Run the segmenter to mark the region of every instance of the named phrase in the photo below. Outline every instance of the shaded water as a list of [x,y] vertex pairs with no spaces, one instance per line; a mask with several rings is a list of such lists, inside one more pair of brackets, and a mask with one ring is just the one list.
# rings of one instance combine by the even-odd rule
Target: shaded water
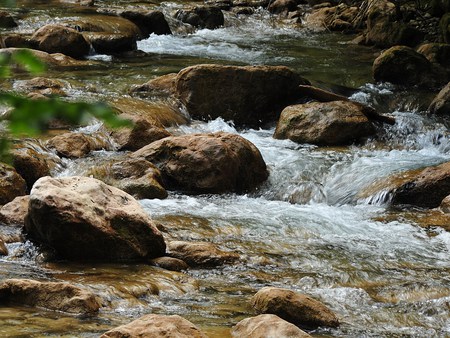
[[[240,253],[242,260],[239,264],[212,269],[192,269],[181,274],[139,264],[100,265],[102,264],[46,263],[36,247],[28,242],[7,244],[11,255],[0,259],[0,276],[70,281],[90,289],[103,299],[104,307],[96,318],[81,318],[48,311],[17,307],[0,309],[0,336],[93,336],[148,313],[178,314],[192,321],[212,337],[228,337],[230,326],[253,314],[248,304],[250,297],[263,286],[285,287],[314,296],[335,311],[342,322],[341,327],[333,330],[319,329],[310,334],[316,337],[450,337],[450,234],[440,228],[422,228],[405,212],[390,209],[386,185],[387,178],[407,170],[450,161],[449,122],[426,116],[423,111],[429,101],[429,93],[407,92],[385,84],[372,85],[370,75],[374,51],[367,48],[345,45],[349,37],[314,33],[279,22],[262,10],[248,18],[227,16],[227,27],[216,30],[187,31],[185,26],[176,28],[174,36],[152,36],[137,45],[148,55],[122,58],[93,55],[94,65],[65,72],[49,70],[49,76],[66,80],[70,85],[69,93],[78,98],[109,99],[127,95],[130,86],[193,64],[208,62],[243,64],[282,64],[290,66],[311,80],[330,87],[343,86],[356,88],[353,97],[397,118],[395,126],[379,126],[378,136],[359,145],[335,148],[323,148],[272,139],[273,125],[259,130],[236,130],[231,123],[219,119],[206,123],[193,121],[190,125],[169,128],[174,134],[225,131],[239,134],[253,142],[260,150],[270,170],[269,180],[256,192],[248,195],[189,196],[172,193],[167,200],[141,200],[142,205],[155,220],[165,226],[167,239],[204,240],[218,244],[220,248]],[[114,151],[100,151],[83,160],[65,161],[55,169],[55,174],[65,176],[86,173],[94,164],[122,156]],[[31,29],[40,23],[81,14],[43,5],[27,13],[23,29]],[[163,2],[160,7],[167,13],[181,5]],[[100,6],[120,6],[124,1],[99,1]],[[100,132],[97,125],[82,131],[91,133]],[[15,231],[2,226],[0,231]]]

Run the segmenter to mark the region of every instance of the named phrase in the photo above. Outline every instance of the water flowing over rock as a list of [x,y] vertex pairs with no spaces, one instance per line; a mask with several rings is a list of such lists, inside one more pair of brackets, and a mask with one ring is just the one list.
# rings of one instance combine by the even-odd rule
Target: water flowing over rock
[[5,304],[14,304],[45,308],[51,310],[61,311],[76,314],[92,315],[96,313],[101,306],[95,295],[88,291],[67,283],[59,282],[42,282],[34,280],[24,279],[9,279],[0,283],[0,303]]
[[430,105],[428,109],[430,113],[442,115],[447,114],[445,115],[450,115],[450,81],[438,94],[433,100]]
[[50,24],[40,28],[34,33],[31,38],[32,43],[35,45],[37,49],[50,53],[61,53],[76,58],[80,58],[87,55],[90,49],[90,45],[89,44],[81,33],[74,29],[60,25]]
[[191,267],[213,267],[235,262],[239,259],[239,255],[235,253],[223,251],[217,248],[214,244],[205,242],[195,242],[173,241],[168,243],[168,254],[173,257],[183,260]]
[[374,134],[375,130],[372,124],[362,111],[360,106],[348,101],[334,101],[324,103],[314,102],[286,107],[281,114],[274,134],[274,138],[281,139],[289,139],[298,143],[310,143],[320,145],[339,145],[348,144]]
[[29,194],[25,196],[20,196],[15,198],[15,199],[1,207],[0,212],[0,222],[4,224],[10,225],[14,225],[23,226],[25,223],[25,218],[28,212],[28,208],[30,197],[29,199]]
[[239,338],[243,337],[250,338],[270,338],[274,337],[281,338],[307,338],[311,336],[294,325],[273,314],[263,314],[255,317],[247,318],[241,321],[232,328],[231,332],[232,338]]
[[445,197],[450,194],[450,161],[437,166],[427,168],[417,174],[417,176],[402,185],[393,191],[392,203],[395,205],[409,205],[427,208],[434,208],[439,206]]
[[3,205],[11,201],[18,196],[26,195],[26,183],[24,179],[18,174],[14,168],[4,163],[0,163],[0,205]]
[[259,313],[263,313],[275,314],[283,319],[300,327],[311,328],[316,328],[320,326],[335,327],[339,326],[339,321],[334,313],[322,303],[312,298],[302,294],[297,293],[291,290],[272,287],[265,287],[257,292],[251,299],[252,307]]
[[169,189],[181,190],[194,193],[206,193],[243,192],[252,190],[268,178],[266,165],[258,149],[250,142],[238,135],[221,132],[210,134],[197,134],[167,137],[152,143],[133,153],[132,157],[137,158],[141,157],[154,164],[160,169],[163,176],[164,185]]
[[131,323],[117,327],[103,334],[100,338],[121,338],[144,337],[165,338],[169,337],[186,338],[207,338],[207,336],[198,329],[194,324],[183,318],[177,315],[168,316],[153,314],[149,314],[133,321]]
[[185,106],[192,117],[205,120],[221,117],[226,120],[232,120],[237,125],[258,125],[275,121],[283,108],[299,99],[298,85],[310,83],[308,81],[285,66],[244,66],[196,65],[182,70],[178,73],[175,85],[176,95]]
[[177,19],[183,22],[191,25],[198,28],[216,29],[224,25],[224,17],[222,12],[219,7],[209,6],[197,6],[192,8],[179,10],[175,15]]
[[25,228],[29,236],[35,241],[55,250],[62,257],[75,260],[92,260],[115,261],[141,260],[163,256],[165,252],[165,244],[162,236],[138,202],[130,195],[93,178],[81,177],[54,178],[45,177],[38,180],[31,191],[30,197],[29,212],[26,219]]

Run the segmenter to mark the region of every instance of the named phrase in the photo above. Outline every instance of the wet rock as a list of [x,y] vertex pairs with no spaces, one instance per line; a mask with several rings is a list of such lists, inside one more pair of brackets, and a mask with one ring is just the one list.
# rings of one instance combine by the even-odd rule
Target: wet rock
[[427,168],[421,171],[414,177],[393,190],[392,204],[397,205],[409,205],[427,208],[433,208],[438,207],[446,196],[450,195],[450,161],[436,166]]
[[372,124],[362,111],[360,106],[348,101],[334,101],[324,103],[318,102],[289,106],[284,109],[281,114],[274,134],[274,138],[279,139],[289,139],[298,143],[308,143],[320,145],[342,145],[349,144],[360,139],[374,134],[375,130]]
[[440,205],[440,207],[441,211],[445,213],[450,214],[450,195],[449,195],[443,199]]
[[30,36],[22,34],[11,33],[9,34],[3,34],[3,40],[5,47],[10,48],[10,47],[25,48],[32,48],[31,42],[30,40]]
[[408,86],[435,87],[442,85],[447,82],[446,75],[434,67],[432,63],[425,58],[422,54],[418,53],[411,48],[404,46],[395,46],[383,52],[380,56],[375,59],[373,66],[373,76],[376,81],[386,81],[395,84]]
[[175,84],[177,76],[177,73],[171,73],[164,75],[151,80],[144,84],[135,86],[131,89],[131,93],[134,94],[145,93],[148,95],[175,95]]
[[106,164],[96,168],[90,172],[94,177],[99,179],[110,185],[114,186],[132,195],[138,199],[153,199],[155,198],[162,199],[166,198],[168,194],[163,185],[160,171],[151,163],[143,159],[130,159],[112,164]]
[[95,295],[88,291],[67,283],[59,282],[42,282],[34,280],[24,279],[8,279],[0,284],[0,303],[7,304],[14,304],[45,308],[47,309],[77,314],[91,315],[97,313],[101,306]]
[[178,271],[187,270],[189,267],[187,263],[180,259],[175,258],[166,256],[164,257],[160,257],[150,260],[149,263],[150,265],[173,271]]
[[10,202],[4,205],[0,210],[0,223],[8,225],[16,225],[23,226],[25,222],[25,218],[28,212],[28,207],[30,198],[27,194],[26,196],[21,196],[17,197]]
[[129,20],[138,26],[142,33],[144,38],[150,37],[150,34],[165,35],[172,34],[172,33],[163,13],[160,11],[155,10],[147,11],[127,11],[120,12],[120,16]]
[[207,6],[197,6],[192,8],[179,10],[175,15],[176,19],[193,26],[199,28],[215,29],[220,27],[224,25],[224,17],[222,12],[219,7]]
[[255,317],[247,318],[241,321],[232,328],[231,332],[232,338],[239,338],[243,337],[250,338],[269,338],[273,337],[284,338],[307,338],[311,336],[294,325],[273,314],[263,314]]
[[429,112],[435,114],[444,115],[450,115],[450,81],[438,94],[433,100],[430,105],[428,109]]
[[143,118],[124,114],[119,117],[132,121],[134,125],[130,128],[122,128],[114,130],[111,134],[112,138],[116,141],[119,146],[119,150],[126,150],[135,151],[155,141],[171,135],[168,131],[152,124],[147,120]]
[[294,103],[298,98],[298,85],[310,83],[287,67],[279,66],[246,66],[196,65],[182,70],[178,73],[176,81],[176,95],[185,106],[192,117],[205,120],[220,117],[226,120],[233,120],[236,125],[259,125],[269,122],[275,121],[282,109],[288,105]]
[[285,12],[295,11],[297,8],[297,1],[295,0],[276,0],[272,2],[269,4],[268,9],[270,13],[279,14]]
[[337,327],[339,322],[335,314],[327,307],[322,303],[308,296],[286,289],[271,287],[265,287],[260,290],[252,297],[251,302],[254,309],[259,313],[264,313],[275,314],[283,319],[300,327],[311,328],[316,328],[320,326],[333,327]]
[[182,260],[192,267],[214,267],[226,264],[230,264],[236,262],[239,258],[238,254],[231,252],[226,252],[219,249],[211,243],[205,242],[195,242],[173,241],[168,243],[168,255],[175,258]]
[[205,3],[206,5],[215,7],[219,8],[224,11],[228,11],[232,8],[233,4],[233,1],[231,0],[206,0]]
[[187,338],[207,338],[207,336],[203,333],[193,324],[187,320],[177,315],[165,316],[166,315],[148,314],[128,324],[117,327],[103,334],[101,338],[145,337],[164,338],[168,337]]
[[133,153],[132,158],[144,158],[148,161],[154,163],[161,171],[166,188],[197,193],[245,192],[254,189],[268,177],[266,165],[259,151],[252,143],[237,135],[221,132],[210,134],[197,134],[168,137],[152,143]]
[[32,35],[31,40],[37,49],[50,53],[61,53],[76,58],[81,58],[88,55],[90,48],[89,44],[80,32],[74,29],[60,25],[50,24],[39,29]]
[[1,236],[0,239],[0,256],[7,256],[9,253],[7,248]]
[[0,28],[13,28],[18,26],[14,19],[8,12],[4,11],[0,11]]
[[83,34],[85,38],[89,41],[96,53],[101,54],[116,54],[134,50],[138,49],[137,48],[137,43],[136,37],[132,36],[127,36],[119,34],[115,34],[99,32],[87,32]]
[[83,61],[74,59],[71,57],[61,53],[56,53],[50,54],[46,52],[38,50],[25,48],[4,48],[0,50],[0,55],[4,54],[13,55],[24,50],[27,50],[33,54],[37,58],[47,65],[54,68],[78,67],[90,65],[93,63],[90,61]]
[[450,68],[450,44],[438,43],[427,43],[420,46],[417,50],[417,52],[422,54],[431,62],[439,65],[443,67]]
[[3,205],[11,201],[16,197],[26,195],[26,183],[24,179],[18,174],[14,168],[4,163],[0,163],[0,205]]
[[103,140],[87,134],[73,132],[69,132],[54,137],[47,142],[47,146],[54,148],[59,156],[70,158],[78,158],[82,157],[95,150],[108,149],[109,145]]
[[263,7],[261,8],[266,8],[269,6],[270,0],[233,0],[232,5],[233,3],[233,7],[245,7],[258,8]]
[[19,85],[20,89],[29,93],[33,92],[41,94],[45,96],[65,96],[67,95],[64,90],[65,84],[61,81],[55,79],[51,79],[42,77],[36,77],[25,81]]
[[114,261],[146,260],[165,255],[165,245],[162,235],[154,226],[151,219],[136,200],[130,195],[116,188],[109,186],[98,180],[86,177],[77,177],[55,178],[45,177],[38,180],[33,187],[30,194],[29,212],[26,219],[25,226],[28,236],[35,241],[55,250],[61,257],[76,260],[91,260]]
[[232,10],[233,13],[237,15],[250,15],[254,14],[255,11],[254,8],[250,7],[233,7]]
[[37,151],[31,148],[21,148],[12,150],[13,165],[16,170],[22,177],[26,182],[28,189],[31,189],[36,180],[42,177],[50,175],[50,169],[49,160],[45,154],[37,152]]
[[318,8],[314,10],[311,14],[306,17],[306,21],[305,25],[308,27],[318,29],[325,29],[333,31],[348,31],[354,28],[353,22],[355,22],[355,19],[359,12],[358,7],[351,7],[344,4],[341,4],[337,6]]

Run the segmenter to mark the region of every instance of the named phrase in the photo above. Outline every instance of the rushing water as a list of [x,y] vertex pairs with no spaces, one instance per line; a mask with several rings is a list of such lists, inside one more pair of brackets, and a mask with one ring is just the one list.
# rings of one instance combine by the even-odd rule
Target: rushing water
[[[137,57],[121,58],[92,55],[96,63],[88,68],[48,74],[70,82],[70,95],[103,99],[127,94],[130,85],[142,83],[155,76],[175,71],[192,64],[208,62],[246,64],[285,64],[300,72],[314,82],[335,88],[342,86],[353,87],[353,99],[372,105],[380,111],[397,117],[395,126],[379,126],[377,137],[349,147],[324,148],[273,139],[273,126],[258,130],[238,130],[229,122],[218,119],[207,123],[195,121],[189,125],[169,128],[175,134],[222,131],[241,134],[259,148],[270,170],[270,178],[256,192],[246,195],[211,195],[189,196],[172,193],[166,200],[141,200],[142,205],[149,214],[167,229],[166,238],[211,241],[223,249],[239,253],[242,260],[236,265],[210,269],[194,269],[181,273],[167,271],[145,265],[82,264],[64,262],[48,263],[30,242],[7,244],[11,255],[0,259],[0,276],[68,281],[84,286],[102,297],[105,306],[97,317],[81,318],[48,311],[17,307],[0,309],[0,336],[53,336],[64,337],[93,336],[147,313],[178,314],[192,321],[212,337],[229,337],[229,327],[254,314],[248,304],[250,297],[263,286],[280,286],[311,295],[327,304],[340,318],[342,325],[337,329],[319,329],[310,334],[316,337],[450,337],[450,234],[442,228],[421,228],[407,212],[390,209],[387,178],[407,170],[450,161],[449,121],[426,116],[423,111],[430,94],[416,91],[406,92],[386,84],[371,85],[370,67],[375,51],[363,47],[347,47],[344,36],[315,33],[278,21],[262,10],[253,16],[246,18],[227,15],[226,27],[216,30],[187,31],[185,27],[175,27],[173,36],[151,36],[137,45],[148,55]],[[100,151],[82,160],[62,162],[54,174],[62,176],[86,173],[92,165],[122,155],[113,151]],[[37,11],[25,14],[25,30],[75,14],[37,4]],[[161,7],[167,15],[181,4],[162,2]],[[120,6],[122,2],[99,1],[100,6]],[[102,133],[95,125],[81,131],[89,133]],[[18,231],[1,226],[0,231],[14,233]]]

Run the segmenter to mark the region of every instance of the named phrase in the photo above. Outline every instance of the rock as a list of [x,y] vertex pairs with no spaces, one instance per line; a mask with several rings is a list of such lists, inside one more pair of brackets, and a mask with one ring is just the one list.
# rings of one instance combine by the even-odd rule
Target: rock
[[50,167],[49,163],[51,160],[47,158],[45,154],[37,152],[37,151],[31,148],[20,148],[12,150],[13,165],[16,170],[22,177],[26,182],[29,191],[36,181],[36,180],[42,177],[50,175]]
[[191,25],[198,28],[216,29],[224,25],[224,17],[222,12],[219,7],[207,6],[197,6],[192,8],[179,10],[175,15],[175,18],[183,22]]
[[47,141],[47,146],[54,148],[59,156],[70,158],[78,158],[82,157],[95,150],[108,149],[109,145],[105,141],[90,135],[75,132],[63,133],[65,134],[58,135]]
[[439,24],[440,32],[442,39],[443,42],[448,43],[450,44],[450,12],[445,14],[441,17]]
[[269,4],[268,9],[270,13],[279,14],[285,12],[295,11],[297,8],[297,1],[295,0],[276,0],[272,2]]
[[434,63],[446,68],[450,68],[450,44],[438,43],[427,43],[420,46],[417,50],[417,52],[422,54],[432,63]]
[[254,189],[268,177],[266,165],[259,151],[252,143],[237,135],[221,132],[210,134],[196,134],[168,137],[152,143],[133,153],[132,158],[144,158],[148,161],[154,163],[161,171],[166,188],[198,193],[213,193],[236,192],[240,193]]
[[82,35],[89,41],[96,53],[101,54],[116,54],[136,50],[137,48],[137,41],[135,36],[127,36],[120,34],[115,34],[100,32],[86,32]]
[[265,313],[274,314],[289,322],[301,327],[314,329],[320,326],[333,327],[339,326],[339,322],[335,314],[322,303],[305,295],[286,289],[271,287],[265,287],[260,290],[252,297],[251,302],[254,309],[259,313]]
[[90,46],[82,34],[74,29],[60,25],[50,24],[39,29],[32,35],[31,40],[35,45],[37,49],[50,53],[61,53],[76,58],[81,58],[89,54]]
[[127,11],[120,12],[120,16],[129,20],[138,26],[142,33],[144,38],[150,37],[150,34],[163,35],[173,34],[172,33],[163,13],[160,11],[155,10],[147,11]]
[[232,252],[227,252],[220,250],[214,245],[212,243],[204,242],[195,242],[173,241],[168,243],[168,255],[175,258],[182,260],[192,267],[214,267],[235,262],[239,259],[239,255]]
[[98,312],[101,306],[94,294],[88,291],[67,283],[59,282],[43,282],[26,279],[9,279],[0,283],[0,302],[4,304],[14,304],[45,308],[51,310],[66,312],[75,314],[92,315]]
[[55,178],[45,177],[38,180],[31,191],[30,196],[29,210],[24,227],[31,239],[53,249],[63,258],[78,260],[124,261],[139,260],[146,260],[165,255],[165,244],[162,235],[155,227],[150,218],[135,199],[128,194],[116,188],[109,186],[94,178],[82,177]]
[[103,334],[101,338],[149,337],[156,338],[166,338],[170,337],[183,338],[207,338],[207,336],[203,333],[193,324],[187,320],[177,315],[166,316],[164,315],[150,314],[139,318],[128,324],[117,327]]
[[232,8],[233,4],[233,1],[231,0],[207,0],[205,1],[204,1],[206,5],[210,6],[217,7],[224,11],[228,11]]
[[134,94],[145,93],[150,96],[167,95],[175,95],[175,84],[177,76],[177,73],[171,73],[164,75],[151,80],[146,83],[141,85],[135,86],[131,89],[131,93]]
[[0,50],[0,55],[6,54],[9,55],[14,55],[23,51],[26,50],[33,54],[37,58],[50,67],[64,68],[73,67],[79,67],[91,65],[93,63],[90,61],[84,61],[73,59],[72,57],[59,53],[49,54],[49,53],[37,50],[25,48],[4,48]]
[[155,199],[153,198],[163,199],[167,197],[167,192],[163,187],[161,175],[160,171],[151,163],[143,159],[131,159],[111,164],[106,164],[93,170],[91,173],[94,177],[103,181],[108,184],[116,187],[132,195],[138,199]]
[[282,109],[288,105],[294,103],[298,98],[298,85],[311,83],[285,66],[242,66],[196,65],[182,70],[178,73],[176,81],[176,96],[186,107],[191,117],[205,120],[221,117],[226,120],[233,120],[236,125],[249,125],[253,126],[275,121]]
[[9,253],[7,248],[1,236],[0,239],[0,256],[7,256]]
[[243,337],[250,338],[270,338],[274,337],[281,338],[307,338],[311,337],[310,335],[301,330],[296,326],[286,321],[275,315],[269,314],[263,314],[255,317],[247,318],[241,321],[232,328],[231,332],[232,338],[239,338]]
[[164,256],[165,257],[160,257],[150,260],[149,263],[150,265],[173,271],[178,271],[187,270],[189,267],[187,263],[180,259]]
[[3,36],[3,40],[5,47],[10,48],[10,47],[23,48],[32,48],[30,40],[30,36],[22,34],[10,33],[8,34],[2,34]]
[[41,94],[45,96],[65,96],[67,95],[64,90],[65,84],[61,81],[55,79],[51,79],[42,77],[36,77],[32,79],[24,81],[23,83],[19,85],[20,89],[29,93],[33,92]]
[[122,128],[114,130],[111,135],[114,140],[116,141],[119,146],[119,150],[126,150],[135,151],[155,141],[172,135],[168,131],[152,124],[144,118],[123,114],[119,117],[133,121],[133,127],[129,128]]
[[450,195],[449,195],[443,199],[440,205],[440,208],[442,212],[446,213],[450,213]]
[[18,174],[14,168],[4,163],[0,163],[0,205],[3,205],[11,201],[16,197],[26,195],[26,183],[24,179]]
[[438,94],[433,100],[430,105],[428,109],[429,112],[434,114],[443,115],[450,115],[450,81]]
[[340,4],[340,5],[332,7],[325,7],[316,9],[310,14],[306,17],[306,21],[305,25],[312,28],[319,29],[325,29],[333,31],[348,31],[353,29],[355,20],[359,12],[358,7],[350,7],[344,4]]
[[375,130],[372,124],[364,114],[359,106],[347,101],[335,101],[323,103],[314,102],[286,107],[282,112],[275,131],[274,138],[279,139],[289,139],[298,143],[308,143],[320,145],[342,145],[349,144],[360,139],[374,134]]
[[416,176],[392,191],[392,205],[410,205],[425,208],[434,208],[439,206],[444,198],[450,194],[450,161],[436,166],[427,168],[418,173]]
[[30,199],[28,195],[22,196],[17,197],[10,202],[1,207],[0,212],[0,223],[11,225],[18,225],[23,226],[25,222],[25,218],[28,212],[29,199]]
[[383,52],[380,56],[375,59],[373,66],[373,76],[376,81],[385,81],[400,85],[411,86],[429,87],[433,88],[442,85],[447,82],[446,75],[441,72],[432,65],[422,54],[418,53],[411,48],[404,46],[395,46]]
[[103,15],[97,14],[93,16],[86,16],[76,20],[70,21],[66,21],[64,24],[79,31],[83,33],[92,32],[96,32],[114,35],[118,35],[126,37],[133,37],[136,39],[143,38],[142,33],[136,24],[127,19],[120,17],[116,15]]
[[13,28],[18,26],[14,19],[8,12],[4,11],[0,11],[0,28]]

